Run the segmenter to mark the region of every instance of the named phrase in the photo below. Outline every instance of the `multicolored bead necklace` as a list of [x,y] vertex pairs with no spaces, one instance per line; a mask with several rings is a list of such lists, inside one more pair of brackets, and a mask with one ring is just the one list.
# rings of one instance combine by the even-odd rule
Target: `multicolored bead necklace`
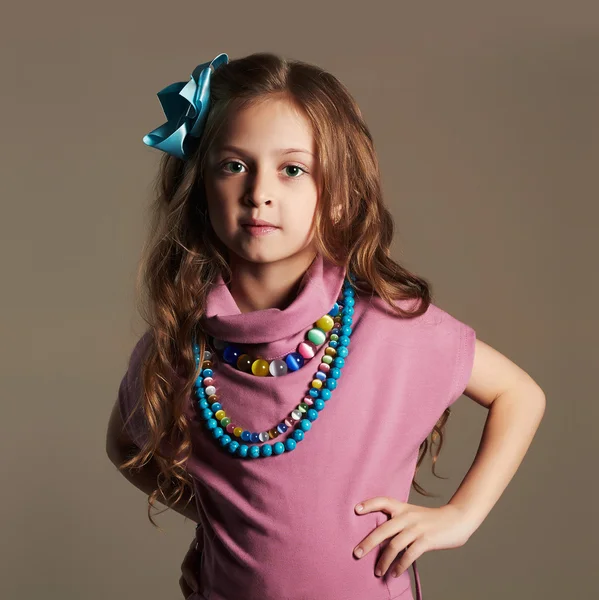
[[[315,322],[314,327],[307,332],[306,339],[299,344],[296,351],[288,353],[283,359],[277,358],[269,361],[261,357],[253,359],[236,345],[211,337],[211,345],[220,351],[222,359],[227,363],[236,367],[240,370],[261,377],[269,375],[277,377],[300,369],[310,359],[314,357],[327,338],[327,333],[341,322],[340,312],[341,308],[339,302],[336,302],[332,309]],[[211,352],[205,352],[203,368],[211,368],[212,364],[209,360],[213,357]],[[212,385],[207,377],[204,381],[205,386]],[[331,355],[327,354],[328,359],[324,362],[331,364]],[[333,341],[338,341],[338,335],[333,333]],[[324,372],[328,372],[328,367]]]
[[[218,442],[234,456],[242,458],[270,457],[294,450],[325,406],[335,388],[348,354],[354,313],[355,292],[347,278],[342,285],[341,313],[333,317],[334,326],[330,331],[330,338],[319,368],[304,399],[283,422],[269,430],[258,433],[249,431],[233,423],[226,414],[216,392],[211,350],[205,351],[202,370],[195,383],[195,390],[201,415],[207,428]],[[292,355],[300,354],[298,346],[298,353],[291,353],[287,356],[284,364],[293,371],[299,369],[304,363],[294,368],[297,364],[297,356],[288,362],[287,358]],[[292,434],[283,441],[250,446],[276,438],[294,427]],[[196,364],[200,364],[199,345],[194,341],[193,348]],[[317,323],[329,325],[330,321],[324,315]],[[260,373],[264,373],[264,364],[255,369]],[[280,364],[272,369],[279,375]],[[339,308],[337,302],[328,316]],[[234,362],[238,363],[243,354],[239,354]],[[317,326],[322,334],[326,336],[326,332]],[[275,361],[271,361],[268,370],[272,374],[270,368]],[[235,353],[231,352],[230,359],[234,359]],[[248,365],[245,357],[241,364]],[[350,275],[350,279],[355,280],[355,276]]]

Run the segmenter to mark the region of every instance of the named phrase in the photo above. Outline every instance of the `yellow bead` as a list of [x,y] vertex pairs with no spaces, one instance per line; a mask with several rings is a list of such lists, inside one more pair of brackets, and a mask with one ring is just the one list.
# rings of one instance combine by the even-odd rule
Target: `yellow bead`
[[279,434],[278,430],[275,429],[277,428],[273,428],[269,430],[268,431],[270,439],[275,439]]
[[322,387],[322,381],[318,379],[314,379],[312,382],[312,387],[319,389]]
[[266,360],[262,359],[256,359],[252,364],[252,373],[257,376],[266,376],[269,371],[269,364]]
[[337,352],[336,351],[335,349],[331,347],[327,347],[325,351],[325,354],[331,356],[335,356]]
[[233,432],[236,437],[240,438],[243,431],[243,428],[239,427],[235,427],[237,428],[234,428]]
[[216,412],[214,416],[219,421],[226,416],[226,415],[225,411],[221,409]]
[[316,327],[326,332],[330,331],[334,325],[334,319],[328,314],[323,316],[315,322]]

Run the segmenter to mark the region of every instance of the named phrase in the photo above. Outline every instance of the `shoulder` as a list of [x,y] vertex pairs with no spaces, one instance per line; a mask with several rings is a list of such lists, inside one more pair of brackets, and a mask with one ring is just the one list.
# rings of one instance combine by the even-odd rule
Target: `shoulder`
[[151,329],[147,329],[136,342],[130,354],[128,362],[128,370],[130,374],[134,374],[138,373],[146,357],[153,340],[153,333]]
[[[360,316],[372,323],[377,323],[386,327],[402,327],[421,328],[425,329],[456,325],[458,320],[437,305],[431,302],[422,313],[416,316],[402,316],[395,312],[384,299],[377,295],[368,296],[364,294],[359,294],[361,308]],[[408,313],[416,311],[421,302],[420,298],[394,300],[394,305]]]
[[[394,338],[400,336],[405,340],[411,340],[415,345],[441,348],[456,351],[473,346],[476,335],[472,327],[432,301],[421,315],[402,317],[393,311],[386,301],[378,296],[361,296],[360,310],[356,311],[357,321],[356,325],[368,330],[371,335],[376,335],[380,340]],[[408,313],[414,311],[420,303],[420,299],[403,299],[395,301],[395,305]]]

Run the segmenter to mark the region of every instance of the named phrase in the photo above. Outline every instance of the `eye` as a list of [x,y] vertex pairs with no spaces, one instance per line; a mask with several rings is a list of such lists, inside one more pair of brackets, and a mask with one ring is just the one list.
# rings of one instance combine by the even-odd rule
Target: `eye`
[[[300,173],[306,173],[306,172],[303,168],[298,165],[291,164],[284,167],[287,169],[294,169],[299,170]],[[292,178],[298,178],[298,176],[293,175]]]
[[[289,178],[299,178],[301,173],[307,173],[307,170],[302,167],[298,165],[292,164],[287,164],[284,168],[293,170]],[[230,170],[226,167],[229,165],[235,165],[244,168],[244,165],[237,161],[227,161],[221,165],[221,169],[227,173],[232,174],[238,174],[243,172],[237,169],[235,170]]]
[[[232,172],[224,168],[228,165],[236,165],[244,167],[243,166],[242,164],[236,161],[228,161],[221,166],[222,169],[230,173]],[[234,171],[234,173],[238,173],[240,171]]]

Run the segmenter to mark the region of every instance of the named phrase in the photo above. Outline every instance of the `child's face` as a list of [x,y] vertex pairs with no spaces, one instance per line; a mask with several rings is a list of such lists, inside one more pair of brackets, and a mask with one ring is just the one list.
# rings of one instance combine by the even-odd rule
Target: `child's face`
[[[230,116],[209,154],[204,178],[209,217],[214,231],[231,252],[243,260],[258,263],[269,263],[304,254],[313,256],[311,227],[318,198],[317,159],[310,123],[284,99],[270,99],[236,112]],[[279,228],[267,234],[254,235],[241,224],[252,217],[270,222]],[[283,153],[290,148],[306,150]],[[237,150],[226,147],[235,146]]]

